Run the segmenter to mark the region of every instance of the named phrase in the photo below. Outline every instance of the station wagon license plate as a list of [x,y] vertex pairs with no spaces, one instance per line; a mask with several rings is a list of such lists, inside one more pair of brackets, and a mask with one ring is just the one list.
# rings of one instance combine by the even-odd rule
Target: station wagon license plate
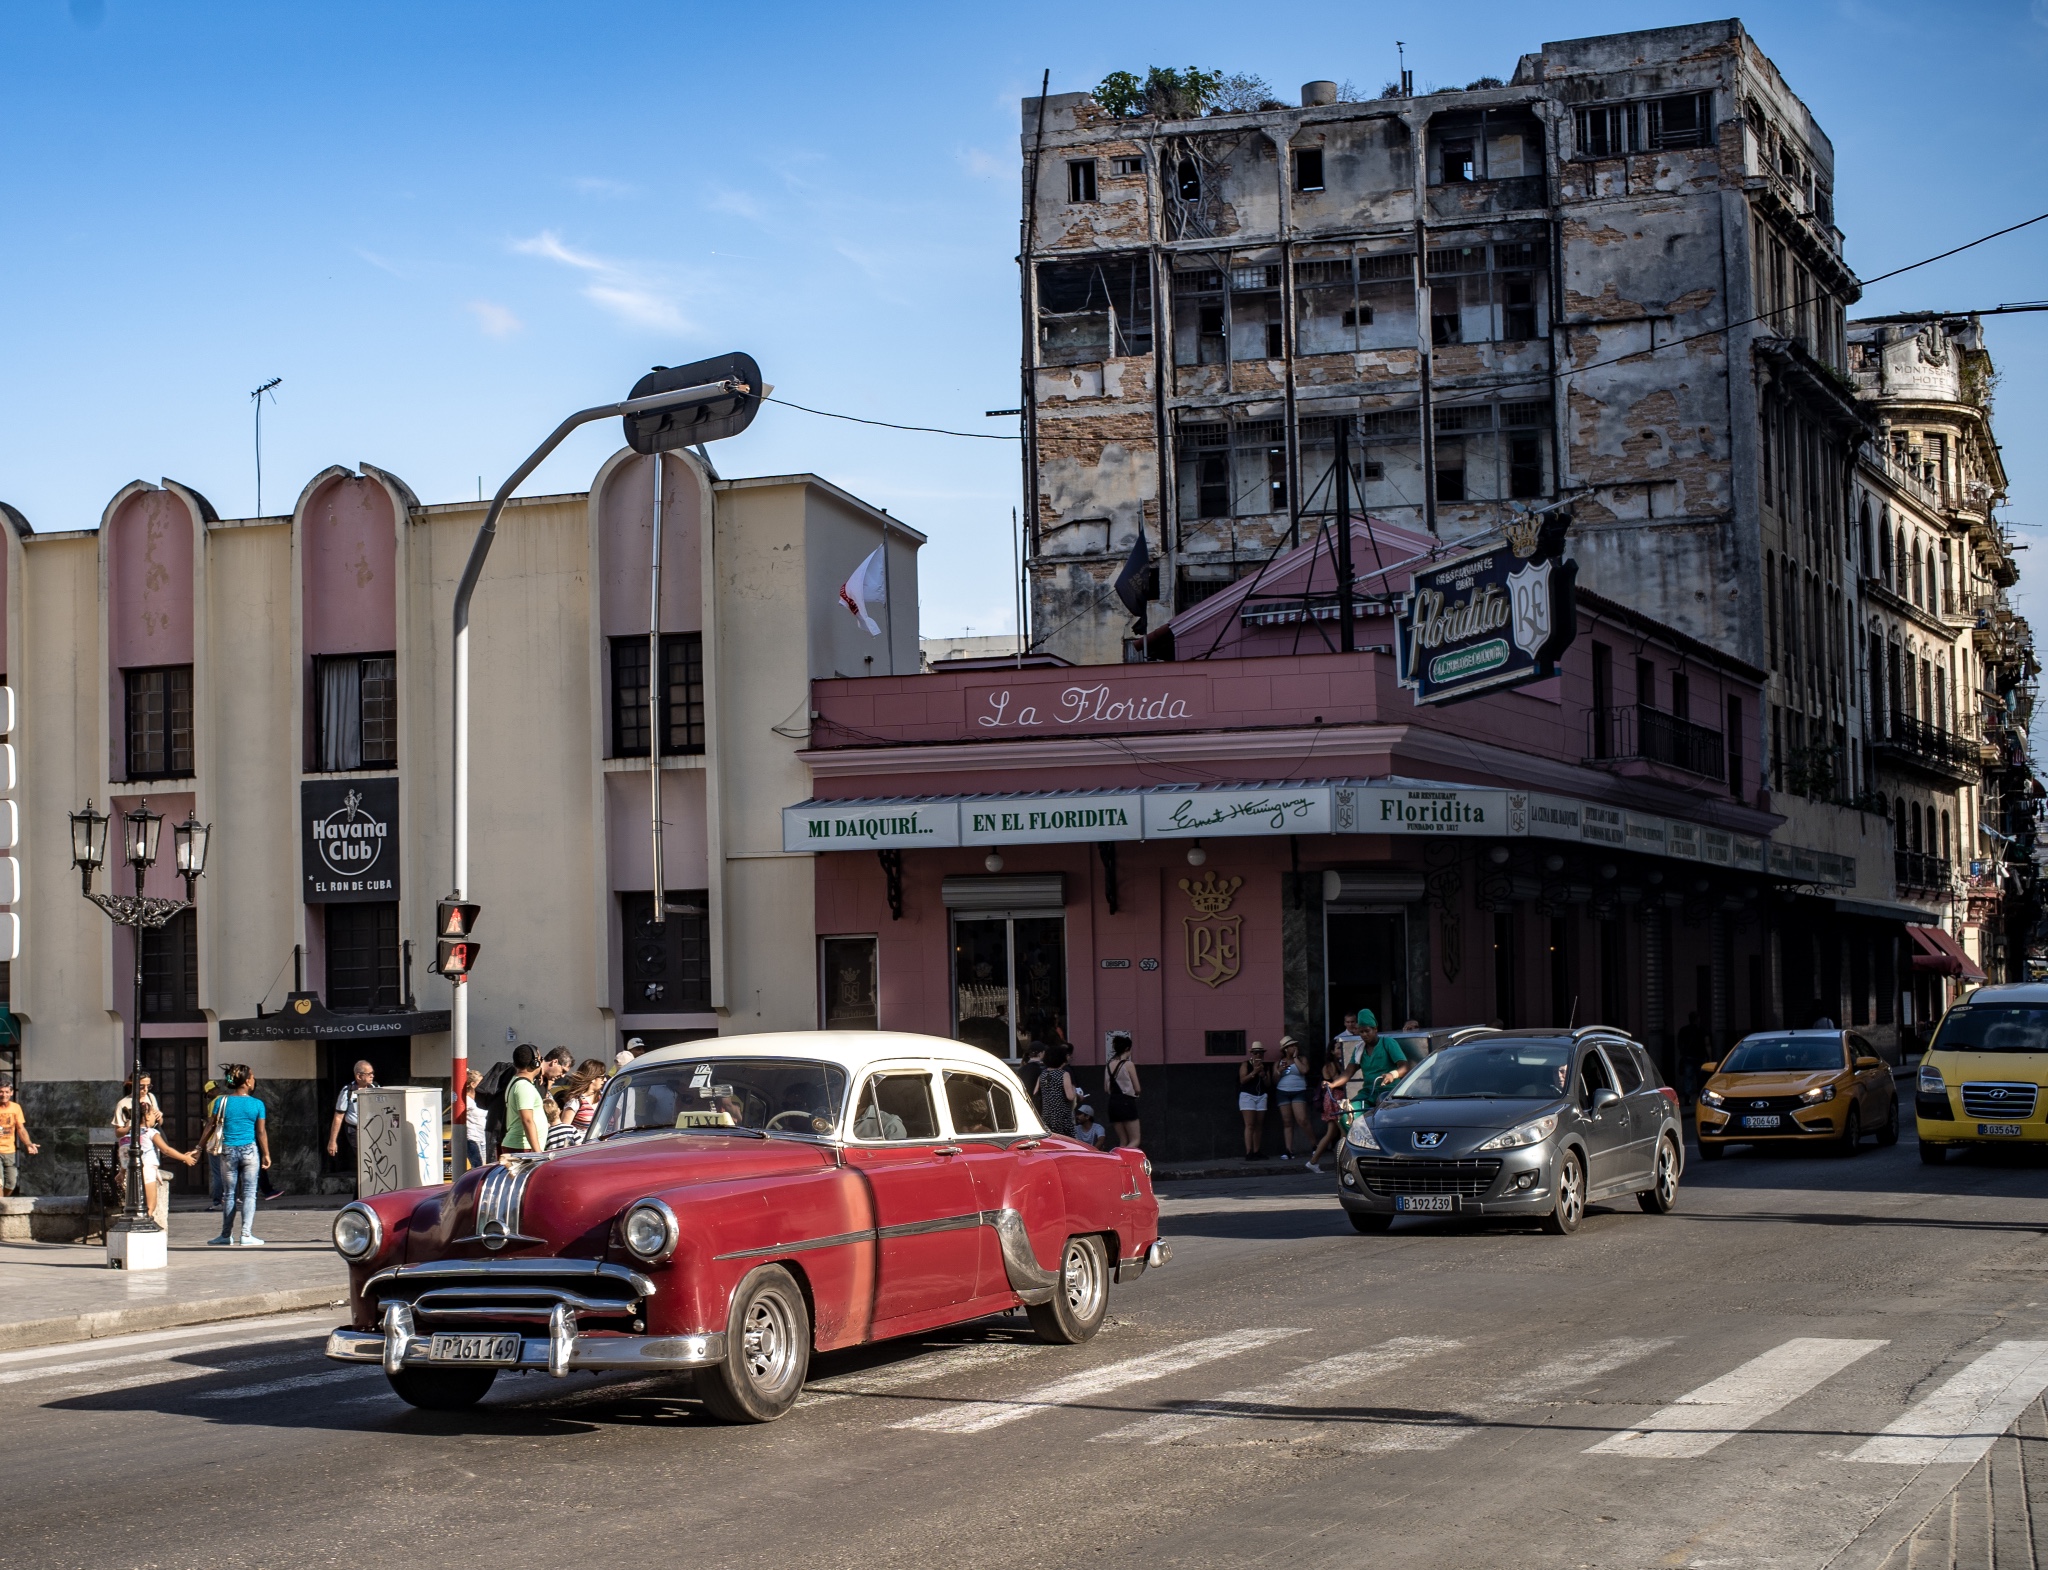
[[1742,1120],[1742,1127],[1756,1129],[1777,1129],[1782,1121],[1779,1115],[1757,1115],[1745,1116]]
[[516,1365],[521,1354],[522,1337],[516,1334],[458,1334],[438,1333],[432,1336],[429,1351],[429,1361],[503,1365]]
[[2022,1135],[2022,1126],[2014,1123],[1979,1123],[1976,1129],[1980,1137],[1992,1137],[1996,1136],[2015,1137]]
[[1396,1211],[1411,1212],[1452,1212],[1458,1208],[1458,1195],[1398,1195],[1395,1199]]

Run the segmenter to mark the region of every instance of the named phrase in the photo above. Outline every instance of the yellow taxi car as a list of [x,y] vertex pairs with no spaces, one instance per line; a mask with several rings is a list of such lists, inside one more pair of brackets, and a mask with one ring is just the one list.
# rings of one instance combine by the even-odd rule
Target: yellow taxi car
[[1844,1154],[1854,1154],[1865,1134],[1874,1134],[1880,1146],[1896,1144],[1900,1127],[1898,1096],[1892,1073],[1867,1040],[1855,1032],[1836,1028],[1755,1033],[1741,1039],[1721,1062],[1703,1065],[1708,1077],[1696,1107],[1696,1132],[1702,1158],[1715,1161],[1734,1143],[1829,1145]]
[[1947,1011],[1921,1062],[1916,1089],[1915,1107],[1921,1159],[1932,1165],[1945,1161],[1950,1150],[1975,1145],[2041,1144],[2048,1141],[2048,1119],[2044,1119],[2044,1087],[2048,1087],[2048,984],[1982,986]]

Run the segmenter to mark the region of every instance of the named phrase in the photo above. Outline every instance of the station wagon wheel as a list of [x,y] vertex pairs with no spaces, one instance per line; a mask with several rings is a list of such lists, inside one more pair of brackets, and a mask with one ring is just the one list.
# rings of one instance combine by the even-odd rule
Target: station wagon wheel
[[736,1291],[726,1333],[726,1354],[721,1364],[698,1372],[698,1394],[715,1417],[728,1422],[766,1422],[782,1416],[795,1403],[805,1380],[811,1348],[811,1325],[804,1297],[786,1268],[769,1265],[750,1274]]
[[1638,1193],[1638,1201],[1643,1211],[1654,1214],[1666,1214],[1675,1209],[1679,1184],[1680,1161],[1677,1147],[1671,1137],[1660,1138],[1653,1174],[1652,1188]]
[[1891,1147],[1898,1143],[1900,1131],[1900,1116],[1897,1096],[1894,1094],[1889,1103],[1887,1119],[1877,1136],[1877,1143],[1882,1147]]
[[393,1392],[409,1405],[428,1411],[461,1411],[475,1406],[493,1385],[498,1370],[491,1367],[475,1368],[406,1368],[388,1377]]
[[1576,1150],[1566,1149],[1560,1160],[1557,1198],[1552,1213],[1544,1219],[1544,1229],[1555,1235],[1568,1235],[1577,1231],[1584,1217],[1586,1189],[1585,1171],[1581,1157]]
[[1027,1315],[1039,1339],[1056,1344],[1077,1344],[1093,1338],[1106,1316],[1108,1279],[1108,1255],[1101,1238],[1092,1234],[1070,1237],[1063,1248],[1060,1268],[1051,1301],[1027,1306]]

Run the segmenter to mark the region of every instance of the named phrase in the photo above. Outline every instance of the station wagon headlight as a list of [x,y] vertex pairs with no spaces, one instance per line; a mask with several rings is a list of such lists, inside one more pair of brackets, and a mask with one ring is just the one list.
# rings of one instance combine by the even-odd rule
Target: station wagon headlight
[[635,1203],[626,1213],[621,1226],[621,1236],[627,1250],[643,1262],[657,1264],[665,1260],[674,1252],[679,1236],[678,1222],[670,1208],[657,1199],[644,1199]]
[[1945,1095],[1946,1091],[1945,1083],[1940,1068],[1924,1064],[1919,1069],[1917,1085],[1920,1093],[1934,1097]]
[[344,1207],[337,1213],[332,1224],[332,1242],[338,1253],[351,1262],[358,1262],[375,1254],[382,1242],[381,1222],[374,1210],[358,1202]]
[[1706,1105],[1717,1108],[1724,1106],[1725,1098],[1721,1093],[1708,1089],[1700,1091],[1699,1100]]
[[1836,1098],[1836,1087],[1831,1084],[1825,1086],[1812,1088],[1802,1093],[1801,1100],[1809,1104],[1830,1101]]
[[1359,1116],[1353,1120],[1346,1134],[1346,1141],[1359,1149],[1376,1151],[1382,1148],[1371,1128],[1369,1120],[1366,1116]]
[[1477,1146],[1478,1150],[1504,1150],[1521,1148],[1539,1144],[1554,1132],[1558,1122],[1557,1114],[1551,1114],[1505,1132]]

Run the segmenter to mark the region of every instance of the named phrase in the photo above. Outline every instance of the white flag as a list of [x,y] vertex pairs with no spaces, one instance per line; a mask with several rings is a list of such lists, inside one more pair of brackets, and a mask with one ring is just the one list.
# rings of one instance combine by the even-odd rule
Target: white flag
[[872,636],[879,636],[882,630],[870,613],[870,607],[883,607],[886,603],[886,572],[884,560],[884,547],[877,547],[855,570],[841,587],[838,599]]

